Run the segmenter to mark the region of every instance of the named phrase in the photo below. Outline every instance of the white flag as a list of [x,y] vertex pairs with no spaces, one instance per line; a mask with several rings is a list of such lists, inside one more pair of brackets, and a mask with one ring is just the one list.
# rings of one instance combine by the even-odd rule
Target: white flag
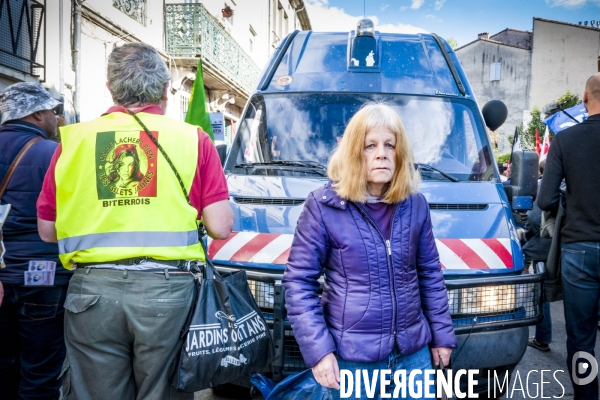
[[550,144],[551,144],[550,140],[550,136],[548,127],[546,127],[544,138],[542,143],[540,157],[539,161],[540,163],[545,160],[549,151]]

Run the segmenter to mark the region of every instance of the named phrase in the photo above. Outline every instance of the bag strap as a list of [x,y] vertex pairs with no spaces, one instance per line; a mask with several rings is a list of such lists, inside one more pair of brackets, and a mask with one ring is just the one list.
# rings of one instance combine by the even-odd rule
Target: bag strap
[[184,184],[179,174],[174,165],[167,154],[159,143],[155,137],[148,129],[145,125],[134,112],[128,109],[128,113],[136,120],[153,142],[158,148],[167,161],[177,178],[183,192],[186,198],[187,203],[191,206],[190,199]]
[[21,149],[11,164],[4,178],[0,184],[0,199],[6,190],[11,179],[16,169],[23,157],[32,146],[39,141],[43,140],[43,137],[36,136],[28,141]]
[[[135,113],[128,109],[128,113],[134,118],[143,129],[160,151],[167,161],[177,178],[183,192],[186,198],[188,204],[191,206],[191,204],[188,193],[179,174],[174,165],[171,161],[169,157],[156,138],[148,129]],[[205,279],[209,279],[212,280],[214,275],[219,275],[214,267],[202,240],[200,240],[205,257],[206,262],[206,266],[204,270]],[[199,232],[203,233],[205,229],[201,223],[199,227]]]

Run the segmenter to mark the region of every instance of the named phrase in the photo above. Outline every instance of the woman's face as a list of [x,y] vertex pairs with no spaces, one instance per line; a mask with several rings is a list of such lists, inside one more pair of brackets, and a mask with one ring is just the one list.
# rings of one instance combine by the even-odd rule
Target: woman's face
[[130,156],[125,156],[121,161],[118,166],[118,173],[121,179],[125,180],[129,180],[133,175],[135,168],[135,162],[134,157]]
[[375,127],[366,133],[363,153],[363,157],[365,165],[368,193],[374,196],[382,196],[386,186],[391,180],[395,171],[396,166],[395,157],[396,135],[385,127]]

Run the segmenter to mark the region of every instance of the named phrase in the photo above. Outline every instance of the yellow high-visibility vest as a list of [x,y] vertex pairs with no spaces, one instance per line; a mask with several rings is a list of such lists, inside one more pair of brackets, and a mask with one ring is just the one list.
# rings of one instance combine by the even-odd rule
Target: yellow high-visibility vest
[[[160,151],[131,115],[120,112],[115,112],[91,121],[61,128],[62,151],[55,168],[57,218],[56,225],[60,260],[66,268],[71,269],[73,263],[99,263],[137,257],[147,257],[162,260],[206,260],[198,240],[197,225],[197,210],[188,204],[177,178]],[[175,166],[189,194],[198,163],[198,127],[159,115],[140,113],[137,115],[157,139]]]

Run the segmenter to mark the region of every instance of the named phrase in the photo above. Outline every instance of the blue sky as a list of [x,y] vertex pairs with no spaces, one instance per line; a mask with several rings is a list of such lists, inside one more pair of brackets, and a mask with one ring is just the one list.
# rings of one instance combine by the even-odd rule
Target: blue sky
[[363,16],[363,2],[367,17],[373,18],[378,30],[410,33],[423,32],[433,32],[445,38],[454,37],[461,46],[477,39],[477,33],[484,32],[494,34],[507,28],[532,31],[533,17],[542,18],[577,24],[581,21],[600,21],[600,0],[424,0],[331,0],[305,0],[309,17],[314,30],[325,31],[353,30],[357,20]]

